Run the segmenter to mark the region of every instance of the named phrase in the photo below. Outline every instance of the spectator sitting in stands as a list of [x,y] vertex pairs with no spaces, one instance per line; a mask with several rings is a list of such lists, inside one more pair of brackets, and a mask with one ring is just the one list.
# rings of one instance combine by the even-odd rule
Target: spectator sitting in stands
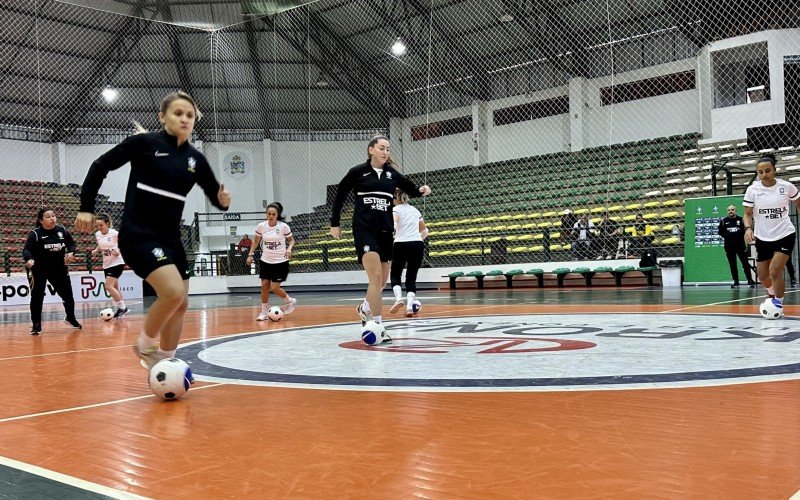
[[646,222],[641,214],[637,214],[631,233],[632,241],[632,248],[634,255],[650,248],[654,239],[653,232],[653,226],[646,223]]
[[594,233],[595,226],[588,218],[587,214],[583,214],[577,222],[573,225],[575,241],[572,242],[573,256],[574,260],[583,260],[587,259],[592,243],[592,237]]
[[561,236],[563,239],[563,241],[569,241],[572,235],[572,229],[577,221],[577,217],[574,215],[570,209],[565,209],[561,218]]
[[[602,215],[602,219],[598,226],[597,232],[599,237],[598,242],[600,253],[598,260],[611,259],[616,258],[616,252],[620,246],[620,241],[622,237],[622,229],[617,222],[609,218],[609,214],[605,211]],[[624,250],[624,240],[622,244]]]

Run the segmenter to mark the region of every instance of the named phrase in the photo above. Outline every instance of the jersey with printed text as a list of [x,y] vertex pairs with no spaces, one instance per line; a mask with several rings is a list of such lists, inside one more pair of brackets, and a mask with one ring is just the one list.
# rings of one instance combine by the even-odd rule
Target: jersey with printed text
[[289,226],[283,222],[277,221],[275,226],[270,226],[266,220],[256,226],[255,235],[261,238],[260,245],[262,253],[261,257],[261,261],[270,264],[275,264],[284,262],[288,260],[285,255],[287,245],[286,238],[292,236],[291,230]]
[[110,227],[104,236],[100,231],[95,232],[95,237],[103,259],[103,268],[106,269],[119,265],[124,265],[124,260],[118,247],[118,231]]
[[789,216],[789,209],[790,201],[797,200],[800,194],[793,184],[781,179],[776,179],[775,185],[768,187],[762,185],[761,181],[757,181],[747,188],[743,201],[744,206],[753,208],[754,237],[762,241],[777,241],[795,232],[794,226]]

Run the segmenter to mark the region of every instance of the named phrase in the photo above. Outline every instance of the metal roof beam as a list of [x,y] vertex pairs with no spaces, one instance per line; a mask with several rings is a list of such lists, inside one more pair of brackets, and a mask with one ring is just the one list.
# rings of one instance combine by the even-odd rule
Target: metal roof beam
[[260,123],[266,138],[270,138],[270,131],[273,127],[270,118],[270,105],[267,93],[267,86],[258,57],[258,44],[255,30],[253,26],[255,22],[248,22],[246,25],[246,35],[251,67],[256,85],[256,92],[259,111]]

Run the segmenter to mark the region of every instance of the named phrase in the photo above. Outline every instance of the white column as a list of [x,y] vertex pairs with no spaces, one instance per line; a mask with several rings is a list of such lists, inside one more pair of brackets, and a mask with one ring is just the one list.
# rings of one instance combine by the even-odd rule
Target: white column
[[471,105],[472,117],[472,127],[473,133],[472,137],[473,149],[472,156],[473,160],[472,165],[481,165],[488,162],[489,143],[490,139],[488,130],[487,123],[490,118],[488,112],[488,106],[486,101],[475,100]]
[[64,142],[58,142],[51,145],[51,152],[52,174],[53,181],[59,184],[66,183],[68,178],[66,168],[66,156],[65,152],[66,150]]
[[583,94],[585,81],[583,77],[570,78],[568,93],[569,98],[570,128],[570,151],[578,151],[584,149],[584,116],[586,108]]

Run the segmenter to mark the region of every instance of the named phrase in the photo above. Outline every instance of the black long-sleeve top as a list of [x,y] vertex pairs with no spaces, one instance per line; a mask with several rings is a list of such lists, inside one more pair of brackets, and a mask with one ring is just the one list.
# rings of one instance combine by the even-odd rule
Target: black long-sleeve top
[[724,246],[745,247],[744,236],[745,229],[742,216],[737,216],[733,217],[725,217],[721,219],[718,229],[718,234],[724,238]]
[[221,206],[217,198],[220,186],[204,155],[187,142],[178,146],[176,137],[161,131],[134,135],[126,139],[93,162],[84,181],[80,199],[80,212],[94,212],[96,196],[104,179],[108,173],[130,162],[131,168],[125,199],[125,206],[119,231],[121,236],[136,235],[172,240],[180,238],[180,223],[187,195],[195,184],[199,185],[214,206],[224,211],[228,208]]
[[23,257],[25,261],[33,259],[35,263],[34,267],[37,269],[50,268],[57,268],[65,266],[64,259],[66,253],[74,253],[76,249],[75,243],[70,233],[62,226],[57,225],[51,229],[45,229],[40,226],[30,232],[22,252]]
[[389,164],[384,165],[383,170],[379,177],[369,161],[351,168],[339,184],[332,210],[331,221],[331,227],[339,227],[341,211],[348,194],[353,191],[355,198],[355,206],[352,224],[353,230],[392,231],[394,226],[393,219],[393,206],[392,202],[395,190],[398,187],[412,197],[421,197],[418,186],[406,178]]

